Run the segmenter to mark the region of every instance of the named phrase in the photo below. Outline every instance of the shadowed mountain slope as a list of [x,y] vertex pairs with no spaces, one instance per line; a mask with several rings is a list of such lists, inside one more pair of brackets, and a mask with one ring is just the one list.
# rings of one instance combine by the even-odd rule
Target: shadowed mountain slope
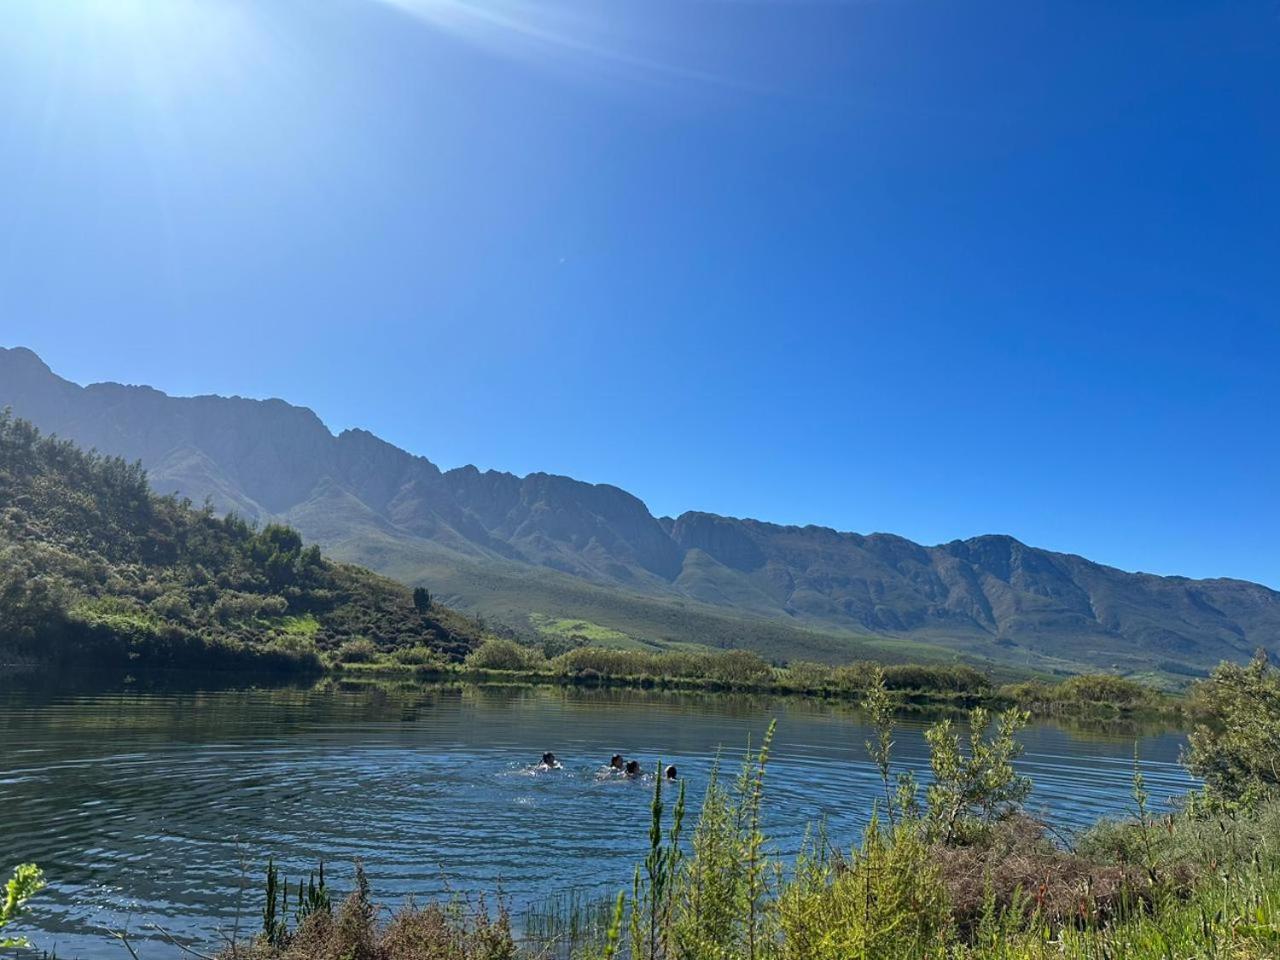
[[48,432],[146,465],[153,486],[262,522],[284,519],[328,551],[410,582],[426,581],[455,603],[528,629],[528,613],[589,619],[646,640],[739,643],[779,655],[837,659],[849,650],[840,641],[869,635],[923,641],[975,657],[1052,669],[1096,667],[1181,674],[1248,655],[1259,646],[1280,650],[1280,594],[1254,583],[1130,574],[1076,556],[1032,548],[1008,536],[986,536],[928,547],[888,534],[858,535],[815,526],[793,527],[695,512],[655,519],[639,499],[620,489],[537,472],[525,477],[467,467],[445,471],[360,429],[333,435],[312,411],[284,403],[208,396],[175,399],[148,387],[96,384],[83,387],[59,378],[32,352],[0,349],[0,403]]

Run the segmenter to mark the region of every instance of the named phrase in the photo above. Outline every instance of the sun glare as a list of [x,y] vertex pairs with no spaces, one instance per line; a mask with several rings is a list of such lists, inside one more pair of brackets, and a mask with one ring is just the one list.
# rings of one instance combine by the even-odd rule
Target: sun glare
[[636,37],[628,34],[627,8],[622,6],[574,7],[548,0],[533,3],[526,0],[374,0],[409,15],[439,32],[459,38],[499,56],[549,65],[566,62],[610,68],[650,77],[668,76],[719,82],[719,78],[674,63],[652,52],[636,49]]
[[236,62],[253,53],[255,34],[248,8],[239,3],[196,0],[60,0],[56,3],[21,0],[30,10],[28,35],[34,43],[58,53],[66,71],[96,72],[105,84],[140,83],[153,88],[144,92],[158,94],[157,86],[181,85],[235,68]]

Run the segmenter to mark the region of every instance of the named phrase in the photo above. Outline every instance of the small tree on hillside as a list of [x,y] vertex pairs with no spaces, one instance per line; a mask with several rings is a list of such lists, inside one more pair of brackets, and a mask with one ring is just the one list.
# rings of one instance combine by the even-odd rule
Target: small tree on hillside
[[413,589],[413,601],[415,609],[420,613],[424,613],[430,610],[432,601],[430,594],[427,588],[420,586]]

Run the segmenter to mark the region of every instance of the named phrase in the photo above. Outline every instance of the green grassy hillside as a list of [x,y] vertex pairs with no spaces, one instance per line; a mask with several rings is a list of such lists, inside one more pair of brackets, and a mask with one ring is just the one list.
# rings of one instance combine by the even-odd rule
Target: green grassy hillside
[[221,518],[178,499],[153,495],[141,466],[81,451],[69,442],[44,437],[29,424],[0,413],[0,661],[46,661],[183,666],[303,666],[319,664],[319,655],[358,640],[363,648],[428,647],[452,659],[460,659],[484,637],[478,623],[435,603],[418,610],[410,589],[361,568],[330,562],[287,526],[269,525],[258,531],[234,516]]
[[[773,663],[803,660],[835,664],[864,659],[888,663],[965,661],[977,664],[999,663],[976,648],[970,652],[908,638],[875,637],[802,623],[791,624],[681,598],[648,596],[525,565],[474,561],[370,525],[329,547],[329,554],[357,564],[373,566],[400,581],[425,584],[443,601],[460,610],[478,614],[529,641],[551,634],[580,635],[599,646],[605,633],[614,635],[606,645],[658,649],[696,647],[720,649],[736,648],[754,651]],[[573,631],[572,623],[586,624],[587,628]]]

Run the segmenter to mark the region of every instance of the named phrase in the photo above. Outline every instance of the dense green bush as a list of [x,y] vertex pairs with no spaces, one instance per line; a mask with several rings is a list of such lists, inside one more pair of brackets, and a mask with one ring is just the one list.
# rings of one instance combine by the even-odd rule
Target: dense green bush
[[1157,712],[1170,709],[1171,705],[1167,698],[1156,691],[1133,680],[1107,674],[1087,674],[1070,677],[1058,683],[1048,683],[1041,681],[1026,681],[1002,686],[997,693],[1000,698],[1039,713],[1056,713],[1060,714]]
[[440,653],[425,646],[400,647],[392,653],[392,658],[396,663],[407,666],[445,668],[448,663]]
[[655,652],[588,647],[577,647],[555,658],[550,664],[552,670],[563,676],[594,678],[631,678],[700,680],[722,685],[750,687],[766,683],[772,678],[773,668],[759,656],[748,651],[732,650],[709,652],[679,651]]
[[1260,651],[1248,665],[1223,663],[1195,691],[1195,710],[1206,719],[1189,737],[1188,765],[1192,772],[1203,779],[1212,797],[1226,803],[1251,805],[1280,796],[1280,673],[1272,668],[1265,653]]
[[964,694],[981,695],[989,692],[992,686],[988,677],[973,667],[961,664],[941,665],[915,665],[888,665],[884,669],[885,683],[888,689],[898,691],[939,691]]
[[969,712],[968,753],[962,749],[961,738],[948,718],[929,728],[925,734],[930,750],[930,763],[933,781],[928,788],[928,832],[932,838],[946,845],[972,841],[985,835],[995,823],[1008,819],[1019,811],[1031,788],[1030,780],[1015,773],[1012,763],[1023,751],[1015,736],[1028,722],[1028,714],[1014,709],[1001,714],[992,729],[993,717],[985,708],[978,707]]
[[363,637],[359,637],[345,642],[340,646],[335,655],[335,661],[342,663],[370,663],[377,659],[379,652],[378,648],[370,639]]
[[824,682],[820,672],[822,665],[800,664],[798,674],[792,666],[788,672],[796,686],[806,689],[844,693],[864,693],[871,682],[873,671],[878,668],[882,670],[884,684],[889,690],[906,693],[915,692],[943,693],[964,697],[981,697],[991,693],[992,685],[986,676],[972,667],[961,664],[936,665],[914,664],[879,665],[866,660],[827,669],[827,676]]
[[783,884],[772,910],[776,916],[777,942],[768,944],[768,955],[779,960],[844,960],[861,957],[897,958],[941,955],[951,934],[949,905],[939,868],[920,828],[909,821],[888,828],[873,817],[860,842],[847,857],[833,857],[828,849],[815,845],[801,854],[791,879]]
[[1062,700],[1114,705],[1122,709],[1129,709],[1149,703],[1152,691],[1136,681],[1108,674],[1084,674],[1068,678],[1057,685],[1057,697]]
[[782,679],[786,684],[799,690],[819,692],[834,687],[833,678],[833,669],[830,665],[808,661],[791,661],[782,672]]
[[487,640],[467,656],[465,663],[467,668],[477,670],[514,671],[524,671],[536,668],[542,664],[543,660],[538,652],[508,639],[495,638]]

